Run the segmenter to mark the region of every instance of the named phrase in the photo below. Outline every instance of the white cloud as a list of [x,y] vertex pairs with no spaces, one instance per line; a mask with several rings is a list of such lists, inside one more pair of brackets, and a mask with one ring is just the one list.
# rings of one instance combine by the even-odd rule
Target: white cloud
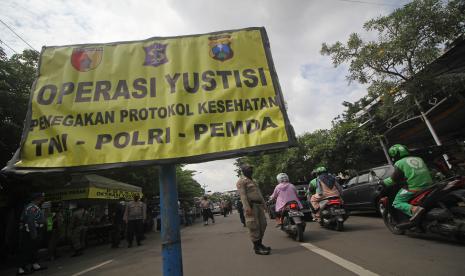
[[[265,26],[269,35],[274,61],[276,66],[291,122],[298,134],[320,128],[328,128],[332,119],[342,112],[341,102],[356,100],[365,93],[364,87],[354,84],[349,86],[345,80],[346,68],[334,69],[327,57],[322,57],[319,53],[322,42],[332,43],[338,40],[344,41],[351,32],[362,32],[362,24],[369,19],[388,12],[394,8],[406,3],[406,1],[371,0],[366,2],[383,3],[387,5],[374,5],[333,0],[295,1],[266,0],[253,1],[247,0],[225,1],[200,0],[194,1],[183,0],[145,1],[95,1],[23,0],[7,0],[2,2],[0,18],[12,27],[38,50],[43,45],[61,45],[132,40],[143,39],[154,36],[170,36],[201,33],[254,26]],[[211,190],[216,191],[233,189],[236,179],[232,159],[191,165],[188,168],[202,172],[195,177],[202,184],[207,184]],[[19,52],[27,46],[4,27],[0,25],[1,39]]]

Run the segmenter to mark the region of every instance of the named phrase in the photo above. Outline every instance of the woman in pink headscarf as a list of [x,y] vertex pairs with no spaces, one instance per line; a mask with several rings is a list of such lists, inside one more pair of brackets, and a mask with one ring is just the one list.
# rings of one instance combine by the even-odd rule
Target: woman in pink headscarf
[[277,180],[279,184],[275,187],[274,191],[270,198],[270,200],[276,199],[275,210],[277,215],[277,219],[278,226],[282,224],[281,214],[282,210],[288,202],[292,201],[296,201],[298,204],[300,209],[302,209],[302,205],[297,195],[297,191],[294,185],[291,182],[290,184],[288,175],[284,173],[277,174]]

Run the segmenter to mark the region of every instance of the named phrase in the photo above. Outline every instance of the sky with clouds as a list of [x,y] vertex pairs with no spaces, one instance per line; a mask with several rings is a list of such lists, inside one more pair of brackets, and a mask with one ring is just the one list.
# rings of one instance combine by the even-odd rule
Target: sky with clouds
[[[331,126],[331,120],[343,111],[342,101],[355,101],[366,93],[365,88],[357,83],[348,84],[345,78],[348,69],[343,67],[333,68],[330,58],[319,54],[322,42],[345,41],[352,32],[362,33],[362,24],[372,18],[386,14],[410,1],[404,0],[246,0],[227,1],[223,0],[145,0],[96,0],[77,1],[53,0],[23,0],[17,1],[3,0],[0,12],[0,19],[7,24],[37,50],[43,46],[64,45],[86,43],[101,43],[117,41],[140,40],[155,36],[171,36],[202,33],[256,26],[264,26],[269,36],[273,58],[285,100],[288,106],[288,115],[297,135]],[[236,175],[234,171],[233,160],[221,160],[211,162],[188,165],[189,169],[197,170],[196,180],[212,191],[222,191],[235,189]],[[13,53],[5,44],[19,52],[29,47],[3,25],[0,25],[0,44],[9,55]]]

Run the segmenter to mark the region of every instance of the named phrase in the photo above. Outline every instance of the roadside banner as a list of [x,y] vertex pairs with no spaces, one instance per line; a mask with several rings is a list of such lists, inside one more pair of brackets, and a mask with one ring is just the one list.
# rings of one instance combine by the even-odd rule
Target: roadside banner
[[295,145],[295,136],[287,115],[276,72],[272,60],[268,38],[265,29],[259,27],[205,34],[174,37],[157,37],[139,41],[47,47],[43,47],[40,58],[38,76],[32,88],[29,107],[20,148],[7,166],[6,170],[93,170],[138,165],[202,162],[239,156],[252,152],[274,150]]

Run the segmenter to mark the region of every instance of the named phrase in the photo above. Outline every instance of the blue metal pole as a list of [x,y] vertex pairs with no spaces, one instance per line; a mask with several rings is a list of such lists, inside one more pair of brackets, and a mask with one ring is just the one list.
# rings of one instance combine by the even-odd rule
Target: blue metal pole
[[163,276],[183,276],[181,240],[180,237],[180,221],[178,211],[178,198],[176,180],[176,170],[175,165],[162,165],[160,171],[160,175],[159,180],[160,184],[160,196],[161,218],[162,257],[163,261]]

